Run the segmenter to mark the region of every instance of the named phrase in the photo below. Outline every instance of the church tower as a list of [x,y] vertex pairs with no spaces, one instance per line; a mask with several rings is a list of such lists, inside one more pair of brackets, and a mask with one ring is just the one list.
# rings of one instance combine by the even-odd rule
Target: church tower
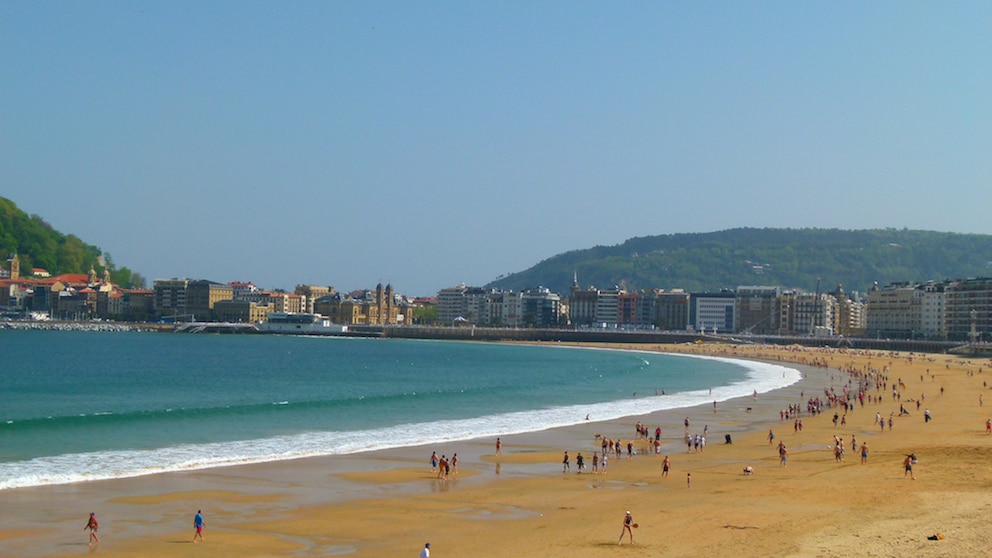
[[11,280],[15,280],[19,279],[20,273],[20,263],[18,255],[14,252],[7,260],[9,272],[9,277]]

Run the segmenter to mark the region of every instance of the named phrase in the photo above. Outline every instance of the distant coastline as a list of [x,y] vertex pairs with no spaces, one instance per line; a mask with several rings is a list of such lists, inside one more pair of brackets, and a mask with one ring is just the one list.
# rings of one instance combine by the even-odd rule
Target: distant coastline
[[[334,335],[404,339],[535,342],[550,343],[610,343],[644,345],[652,344],[671,345],[693,343],[719,343],[762,346],[781,346],[792,345],[866,350],[899,351],[938,354],[954,352],[963,346],[962,342],[925,340],[886,339],[833,336],[823,337],[710,334],[670,331],[638,331],[586,329],[466,327],[351,325],[346,333],[328,333]],[[0,330],[100,331],[109,332],[174,332],[179,324],[146,322],[134,323],[130,322],[32,321],[10,320],[0,322]],[[265,332],[254,330],[253,334],[280,335],[284,332]],[[207,333],[225,333],[221,327],[210,329]],[[229,333],[246,333],[243,328],[232,328]],[[211,322],[212,326],[224,326],[223,322]],[[251,324],[231,324],[245,326]]]

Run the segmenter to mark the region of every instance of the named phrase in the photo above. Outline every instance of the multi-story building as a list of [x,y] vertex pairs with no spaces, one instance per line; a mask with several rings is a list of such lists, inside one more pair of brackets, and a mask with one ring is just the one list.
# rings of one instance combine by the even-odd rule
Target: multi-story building
[[615,286],[611,289],[602,289],[597,291],[597,295],[595,315],[595,324],[607,326],[616,326],[619,322],[619,297],[625,292],[619,286]]
[[692,293],[690,297],[690,320],[695,330],[700,332],[723,333],[733,333],[735,322],[735,302],[736,296],[734,292],[727,290],[717,293]]
[[803,335],[831,335],[835,334],[836,298],[826,293],[796,293],[791,300],[791,322],[794,334]]
[[638,308],[639,293],[633,292],[625,292],[621,291],[617,298],[617,326],[624,327],[638,326],[639,321]]
[[188,282],[186,290],[186,310],[194,320],[207,321],[214,319],[213,310],[216,303],[220,301],[233,299],[233,288],[229,285],[207,280],[194,280]]
[[520,297],[521,303],[522,319],[525,325],[540,327],[554,327],[560,323],[560,296],[543,287],[534,289],[529,289],[523,292]]
[[658,293],[662,291],[659,289],[646,289],[636,293],[636,325],[640,328],[656,328],[656,324]]
[[213,316],[217,321],[237,323],[256,323],[264,321],[272,309],[272,307],[268,305],[246,300],[219,300],[214,303]]
[[250,296],[259,293],[260,289],[251,282],[246,282],[234,281],[227,284],[232,288],[233,296],[233,300],[246,300]]
[[992,277],[979,277],[959,280],[949,285],[946,290],[946,329],[948,338],[954,340],[971,341],[973,328],[977,341],[987,341],[992,340]]
[[774,334],[779,332],[779,309],[782,293],[786,290],[779,286],[739,286],[736,291],[735,307],[735,331],[744,333],[765,334]]
[[579,285],[576,275],[573,279],[573,283],[571,287],[569,301],[569,319],[572,324],[578,326],[589,326],[597,322],[597,311],[599,292],[594,286],[587,289],[582,289]]
[[321,297],[335,294],[335,288],[330,286],[302,285],[296,285],[293,293],[302,296],[301,305],[304,309],[305,313],[314,313],[314,301]]
[[490,323],[494,325],[499,325],[511,327],[519,327],[523,322],[524,313],[523,308],[523,293],[511,291],[494,292],[491,297],[492,303],[490,313]]
[[154,314],[155,295],[155,291],[150,289],[135,289],[124,291],[125,303],[125,314],[128,319],[142,321],[150,320]]
[[687,329],[690,323],[689,318],[690,294],[680,289],[674,289],[658,292],[656,296],[655,309],[653,323],[658,329],[673,331],[683,331]]
[[894,337],[898,338],[911,337],[922,332],[922,318],[921,305],[924,292],[914,284],[906,283],[893,283],[880,290],[876,284],[868,291],[868,300],[866,326],[866,335],[873,337]]
[[853,293],[854,298],[848,297],[844,290],[842,285],[838,284],[836,291],[829,294],[834,298],[836,311],[834,318],[834,322],[833,329],[835,333],[845,336],[859,336],[863,335],[865,328],[865,305],[861,301],[856,299],[858,293]]
[[489,302],[489,297],[492,291],[479,287],[468,287],[463,284],[456,287],[445,288],[438,292],[438,322],[447,325],[452,325],[461,323],[468,324],[488,323],[490,319]]
[[154,310],[160,317],[181,316],[187,314],[186,301],[186,291],[189,280],[184,278],[174,278],[170,279],[161,279],[153,281],[154,301]]
[[946,294],[947,282],[931,281],[919,287],[922,291],[920,324],[923,335],[929,338],[943,339],[947,337]]

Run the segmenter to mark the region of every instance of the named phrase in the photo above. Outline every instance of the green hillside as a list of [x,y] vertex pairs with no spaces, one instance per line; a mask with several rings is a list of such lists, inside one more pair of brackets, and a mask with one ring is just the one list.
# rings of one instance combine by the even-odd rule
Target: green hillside
[[819,278],[822,290],[833,290],[839,282],[848,291],[866,291],[875,281],[881,286],[896,282],[992,275],[992,235],[946,233],[914,230],[760,229],[744,228],[708,233],[662,235],[630,239],[622,244],[572,251],[549,258],[528,269],[491,282],[488,287],[518,290],[542,286],[563,294],[569,292],[575,273],[582,287],[608,288],[617,285],[631,291],[649,288],[681,288],[691,291],[713,291],[745,285],[779,285],[813,291]]
[[22,275],[29,275],[32,268],[42,268],[54,275],[66,273],[86,273],[93,267],[101,276],[104,269],[110,269],[112,281],[124,287],[139,287],[144,280],[126,267],[117,268],[109,255],[102,252],[98,247],[86,244],[76,236],[64,234],[56,230],[38,216],[25,214],[10,200],[0,197],[0,259],[5,261],[10,254],[16,253],[20,260]]

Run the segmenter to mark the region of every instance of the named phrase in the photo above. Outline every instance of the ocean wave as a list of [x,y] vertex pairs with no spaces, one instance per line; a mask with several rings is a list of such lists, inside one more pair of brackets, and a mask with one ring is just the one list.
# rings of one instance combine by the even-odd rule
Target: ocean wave
[[798,370],[774,364],[715,357],[686,356],[685,358],[703,358],[742,366],[747,370],[744,379],[727,385],[660,396],[641,397],[600,403],[563,406],[462,419],[406,424],[390,427],[390,436],[383,438],[381,429],[334,432],[312,432],[241,441],[178,445],[150,450],[130,450],[66,454],[0,464],[0,490],[27,487],[142,476],[169,472],[298,459],[308,457],[349,454],[400,447],[409,447],[532,432],[584,423],[587,414],[593,422],[611,420],[671,409],[691,407],[715,401],[719,402],[782,388],[799,381],[802,377]]

